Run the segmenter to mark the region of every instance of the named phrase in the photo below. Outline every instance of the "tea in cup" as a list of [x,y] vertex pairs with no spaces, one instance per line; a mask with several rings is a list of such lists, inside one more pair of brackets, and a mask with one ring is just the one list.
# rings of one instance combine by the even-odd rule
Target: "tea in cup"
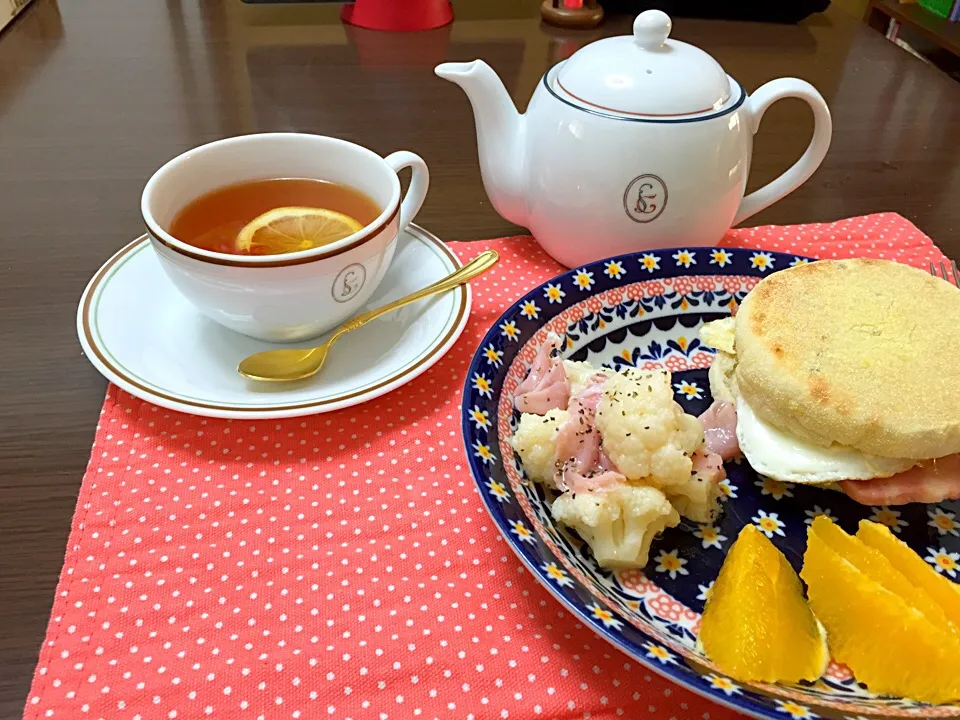
[[[333,138],[299,133],[271,133],[234,137],[195,148],[166,163],[147,181],[140,207],[153,246],[169,279],[201,312],[223,326],[250,336],[273,342],[296,341],[318,336],[357,313],[380,284],[392,259],[399,234],[410,224],[425,199],[429,178],[425,162],[411,152],[396,152],[384,159],[362,146]],[[411,167],[412,181],[402,202],[397,171]]]
[[241,255],[261,255],[282,254],[313,249],[341,240],[375,221],[382,211],[381,207],[363,192],[335,182],[303,178],[277,178],[241,182],[211,191],[194,200],[175,216],[170,227],[171,235],[191,245],[221,253]]

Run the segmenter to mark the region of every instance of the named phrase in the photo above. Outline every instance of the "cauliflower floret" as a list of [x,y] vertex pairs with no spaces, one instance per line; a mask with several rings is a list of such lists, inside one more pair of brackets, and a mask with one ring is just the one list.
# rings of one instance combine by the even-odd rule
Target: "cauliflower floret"
[[647,372],[631,369],[623,373],[612,374],[606,383],[596,416],[596,424],[602,435],[604,449],[620,472],[627,477],[669,492],[670,488],[684,485],[690,479],[692,467],[691,455],[703,443],[704,435],[702,426],[697,418],[686,414],[673,398],[670,373],[666,371]]
[[564,409],[552,409],[542,416],[528,413],[521,414],[519,425],[511,440],[513,447],[520,456],[525,473],[530,480],[542,483],[551,488],[555,488],[554,475],[556,471],[555,437],[560,426],[567,420],[569,413]]
[[570,393],[571,397],[581,392],[589,382],[591,378],[599,373],[601,373],[609,377],[615,374],[615,371],[601,367],[595,367],[588,362],[584,361],[576,361],[564,360],[563,364],[566,376],[570,384]]
[[719,484],[698,475],[691,475],[684,484],[671,487],[668,492],[668,498],[681,516],[698,523],[710,523],[719,515],[721,491]]
[[654,537],[667,527],[673,527],[679,523],[680,517],[663,493],[653,487],[622,485],[609,491],[577,494],[566,492],[555,500],[552,507],[553,518],[574,529],[589,544],[598,563],[605,568],[642,568],[647,564],[650,545]]

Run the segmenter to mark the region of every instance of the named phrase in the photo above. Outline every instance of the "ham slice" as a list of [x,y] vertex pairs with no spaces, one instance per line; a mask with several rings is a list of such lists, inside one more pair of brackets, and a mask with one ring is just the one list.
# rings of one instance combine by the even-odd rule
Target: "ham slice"
[[569,417],[557,432],[555,453],[557,470],[555,481],[561,491],[571,490],[575,493],[609,490],[626,481],[602,447],[600,433],[595,424],[595,417],[607,377],[601,372],[591,377],[582,390],[569,399]]
[[553,409],[566,408],[569,399],[570,389],[562,361],[556,354],[562,341],[561,336],[551,332],[538,352],[525,379],[520,383],[515,392],[514,399],[515,407],[521,412],[543,415]]
[[624,483],[626,479],[622,474],[613,471],[596,473],[591,475],[584,475],[571,470],[567,470],[563,472],[562,481],[558,477],[557,484],[561,492],[571,490],[574,494],[581,493],[610,490]]
[[713,452],[707,447],[706,451],[700,450],[696,451],[691,457],[693,465],[693,471],[699,478],[712,483],[717,484],[726,478],[726,472],[723,463],[724,459],[718,454]]
[[731,403],[720,401],[714,401],[706,411],[698,417],[704,429],[706,452],[719,456],[722,460],[729,460],[740,455],[740,450],[736,433],[737,419],[736,407]]
[[708,452],[701,448],[692,455],[692,473],[689,481],[679,486],[670,487],[666,491],[668,498],[680,515],[695,522],[702,523],[713,522],[720,509],[721,492],[719,484],[727,476],[720,455]]
[[839,483],[841,490],[856,502],[866,505],[879,506],[891,506],[916,502],[923,503],[934,503],[946,500],[960,499],[960,453],[933,460],[926,461],[922,464],[887,478],[878,478],[862,481],[845,480]]

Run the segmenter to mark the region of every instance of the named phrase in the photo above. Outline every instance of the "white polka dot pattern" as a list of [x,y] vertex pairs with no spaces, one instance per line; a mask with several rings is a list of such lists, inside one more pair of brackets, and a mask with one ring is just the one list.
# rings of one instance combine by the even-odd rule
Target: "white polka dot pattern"
[[[509,302],[561,270],[528,237],[455,245],[462,258],[489,247],[501,252],[502,263],[474,284],[474,313],[460,342],[434,368],[405,387],[363,406],[304,419],[252,422],[201,419],[165,411],[110,387],[101,415],[90,464],[84,478],[50,623],[26,706],[25,718],[91,718],[143,720],[174,718],[494,718],[578,717],[733,718],[739,716],[669,683],[615,651],[569,616],[522,568],[488,518],[467,471],[459,429],[460,387],[477,342]],[[733,230],[723,243],[822,256],[872,255],[922,265],[941,256],[931,242],[900,216],[884,214],[824,225]]]
[[906,219],[894,213],[880,213],[872,215],[849,218],[831,223],[819,223],[791,226],[765,226],[730,230],[721,242],[720,246],[763,249],[827,259],[859,257],[870,257],[900,262],[927,270],[929,261],[939,262],[944,256],[928,237]]

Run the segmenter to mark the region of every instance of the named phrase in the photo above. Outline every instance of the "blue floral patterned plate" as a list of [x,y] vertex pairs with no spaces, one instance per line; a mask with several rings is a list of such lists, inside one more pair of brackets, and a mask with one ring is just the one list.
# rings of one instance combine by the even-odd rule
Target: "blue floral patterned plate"
[[646,570],[608,571],[597,566],[587,546],[553,521],[544,489],[524,480],[522,468],[508,441],[518,422],[512,396],[549,331],[567,336],[564,357],[610,367],[666,368],[672,371],[676,398],[687,412],[698,415],[711,403],[707,373],[713,353],[696,338],[701,324],[728,315],[731,300],[740,301],[763,276],[807,260],[777,253],[735,249],[695,248],[628,255],[574,269],[536,288],[511,306],[487,333],[469,368],[464,394],[462,427],[471,469],[490,514],[528,569],[560,602],[600,636],[645,665],[712,700],[758,718],[960,718],[960,706],[932,706],[898,698],[874,696],[856,682],[847,668],[833,662],[818,683],[795,686],[739,684],[723,676],[694,646],[706,592],[717,575],[728,548],[746,522],[756,524],[800,570],[807,526],[818,513],[832,516],[850,533],[864,517],[887,524],[940,572],[957,581],[960,577],[960,506],[956,502],[893,508],[860,506],[840,493],[762,479],[744,462],[728,464],[723,513],[713,525],[699,526],[686,521],[655,540]]

